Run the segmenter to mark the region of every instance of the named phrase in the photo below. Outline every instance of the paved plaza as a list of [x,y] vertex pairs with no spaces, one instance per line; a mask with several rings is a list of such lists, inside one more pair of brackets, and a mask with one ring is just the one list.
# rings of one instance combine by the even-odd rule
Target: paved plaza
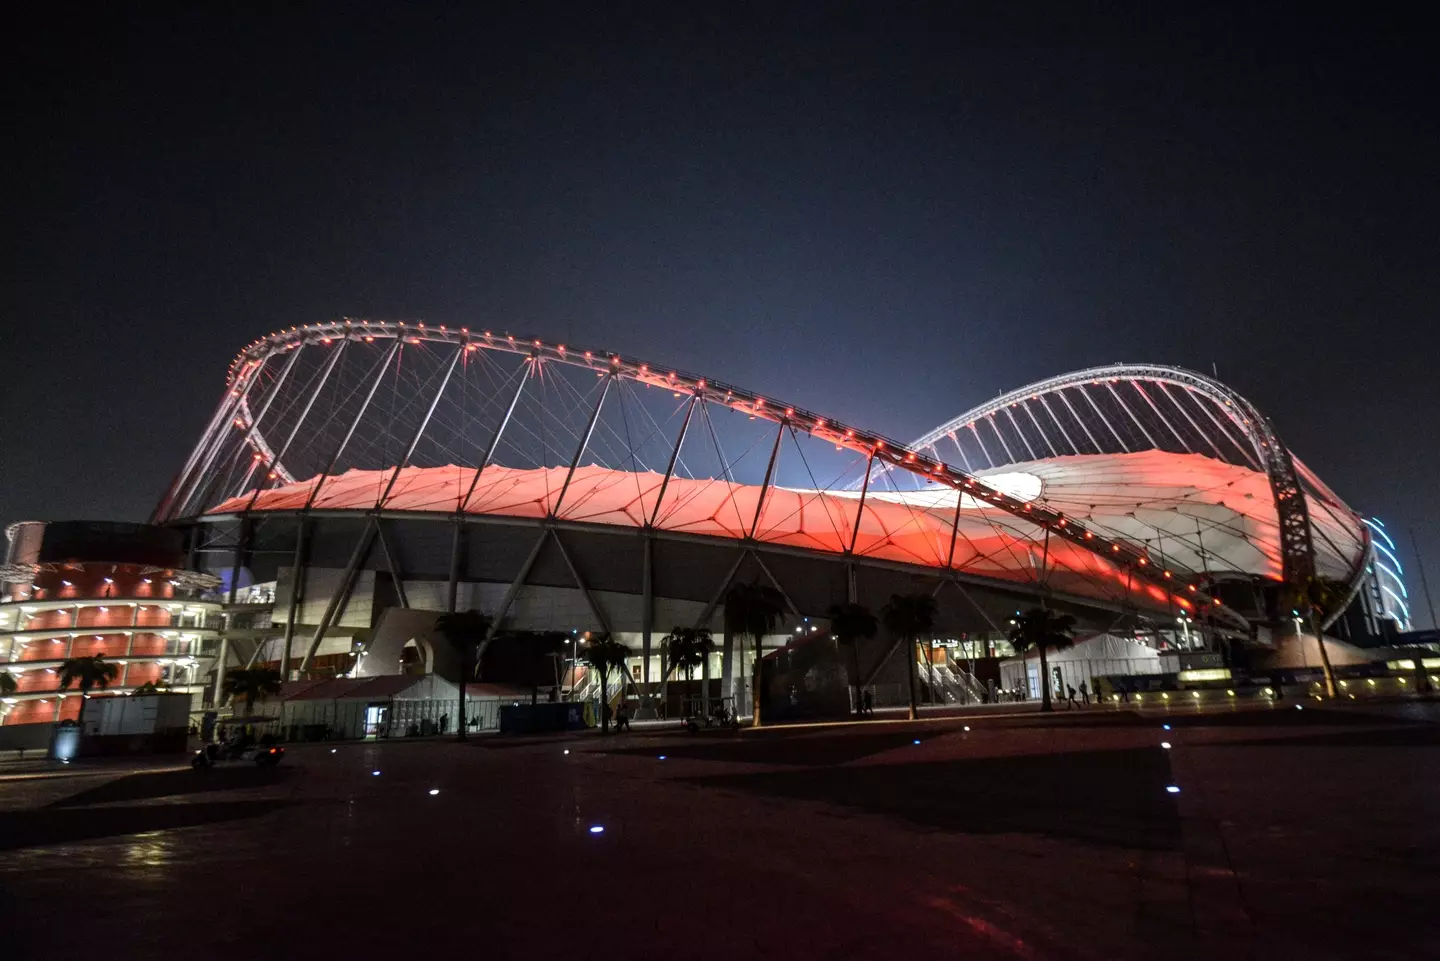
[[230,768],[199,773],[167,763],[11,764],[0,770],[0,931],[16,958],[52,950],[133,958],[415,957],[420,951],[458,958],[1011,958],[1020,959],[1183,958],[1332,959],[1433,957],[1440,941],[1435,870],[1440,852],[1440,705],[1411,702],[1324,708],[1315,703],[1215,713],[1066,712],[1047,718],[1011,710],[940,719],[689,735],[669,730],[559,738],[349,743],[294,747],[281,769]]

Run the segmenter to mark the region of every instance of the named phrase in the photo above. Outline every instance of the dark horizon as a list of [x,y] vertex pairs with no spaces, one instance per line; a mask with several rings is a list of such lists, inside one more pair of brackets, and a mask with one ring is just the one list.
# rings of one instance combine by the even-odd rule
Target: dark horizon
[[598,9],[544,4],[504,10],[356,12],[326,5],[241,13],[183,7],[71,9],[13,25],[5,99],[14,120],[8,169],[5,400],[0,519],[144,519],[201,432],[235,351],[271,330],[349,315],[501,329],[615,350],[742,385],[906,441],[995,394],[1065,370],[1123,360],[1213,370],[1270,416],[1287,444],[1356,510],[1380,517],[1398,537],[1417,627],[1429,623],[1408,532],[1421,540],[1432,589],[1440,588],[1438,330],[1427,315],[1440,292],[1434,63],[1423,24],[1372,11],[1346,18],[1230,11],[949,9],[907,4]]

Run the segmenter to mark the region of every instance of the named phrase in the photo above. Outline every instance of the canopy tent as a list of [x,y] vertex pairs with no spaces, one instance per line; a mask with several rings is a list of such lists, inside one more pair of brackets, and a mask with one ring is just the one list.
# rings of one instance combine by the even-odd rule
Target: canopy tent
[[[1046,659],[1052,680],[1052,691],[1057,697],[1064,696],[1063,686],[1079,687],[1082,682],[1092,691],[1096,690],[1094,678],[1111,675],[1159,674],[1164,671],[1158,650],[1132,638],[1103,633],[1077,640],[1072,647],[1057,651],[1048,651]],[[1003,660],[1000,665],[1002,687],[1007,690],[1023,688],[1028,698],[1039,698],[1041,694],[1038,652],[1030,651],[1025,656]],[[1053,681],[1058,671],[1059,686]]]

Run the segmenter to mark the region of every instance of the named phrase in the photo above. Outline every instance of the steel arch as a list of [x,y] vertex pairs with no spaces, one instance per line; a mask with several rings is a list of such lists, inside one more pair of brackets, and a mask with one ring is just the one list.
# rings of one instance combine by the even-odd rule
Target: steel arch
[[[862,455],[870,464],[905,472],[923,481],[947,487],[1024,521],[1040,531],[1097,556],[1135,582],[1149,584],[1181,609],[1209,607],[1216,617],[1241,630],[1248,626],[1243,618],[1206,593],[1204,580],[1191,571],[1169,570],[1133,544],[1088,527],[1041,503],[1032,503],[1002,491],[975,474],[924,454],[923,444],[905,445],[878,433],[850,426],[803,408],[712,379],[608,351],[582,349],[511,334],[414,323],[350,319],[295,327],[258,340],[243,349],[231,364],[228,389],[212,425],[190,460],[168,496],[155,508],[154,521],[165,522],[187,519],[204,510],[197,502],[205,471],[195,472],[193,463],[212,461],[222,442],[212,435],[222,432],[230,422],[261,442],[254,445],[254,457],[278,475],[297,473],[287,470],[274,449],[251,419],[229,416],[258,375],[257,371],[273,358],[309,345],[338,346],[355,341],[452,345],[458,352],[483,351],[522,356],[533,370],[547,363],[589,369],[607,380],[618,379],[689,394],[698,404],[729,408],[777,425],[780,431],[799,431]],[[318,477],[317,491],[334,463]],[[583,439],[570,470],[585,449]],[[375,514],[384,509],[383,500],[376,505]],[[747,540],[756,538],[753,524]]]
[[[1358,517],[1285,447],[1272,424],[1248,399],[1218,380],[1184,368],[1162,365],[1114,364],[1093,367],[1049,378],[1011,391],[963,413],[912,442],[911,447],[922,448],[1003,410],[1038,399],[1048,409],[1045,397],[1056,394],[1069,405],[1062,391],[1069,387],[1106,386],[1114,394],[1114,383],[1133,383],[1163,422],[1165,418],[1139,384],[1174,386],[1200,395],[1210,401],[1250,445],[1250,451],[1267,474],[1280,526],[1283,579],[1292,589],[1303,589],[1316,575],[1316,561],[1309,508],[1302,479],[1310,483],[1318,495],[1347,513],[1365,536]],[[1364,572],[1368,546],[1365,542],[1347,585],[1352,594]],[[1051,413],[1057,426],[1063,433],[1065,425]],[[1176,403],[1176,407],[1189,419],[1190,414]]]

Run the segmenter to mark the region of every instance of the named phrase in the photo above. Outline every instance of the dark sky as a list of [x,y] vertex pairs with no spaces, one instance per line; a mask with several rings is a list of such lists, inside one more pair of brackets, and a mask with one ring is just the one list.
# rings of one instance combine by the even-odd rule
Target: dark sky
[[277,327],[348,315],[508,328],[622,351],[724,379],[907,439],[1001,390],[1092,363],[1127,360],[1212,368],[1272,416],[1285,440],[1356,508],[1418,532],[1440,589],[1440,520],[1437,516],[1440,205],[1434,33],[1368,6],[1331,20],[1307,4],[1294,15],[1116,5],[705,4],[556,6],[525,3],[355,13],[355,5],[230,4],[50,6],[53,21],[10,21],[5,30],[4,268],[0,518],[144,517],[198,435],[236,348]]

